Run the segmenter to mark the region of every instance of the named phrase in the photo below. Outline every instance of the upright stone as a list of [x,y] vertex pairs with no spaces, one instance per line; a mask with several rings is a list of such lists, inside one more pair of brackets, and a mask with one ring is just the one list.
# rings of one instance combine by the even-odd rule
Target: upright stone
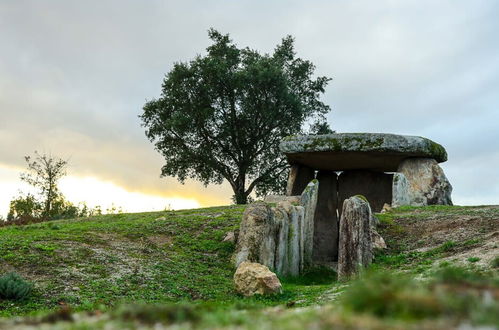
[[394,173],[393,177],[392,190],[392,200],[391,207],[397,207],[401,206],[410,205],[409,192],[409,184],[404,174],[400,173]]
[[320,170],[317,175],[317,179],[319,182],[319,189],[314,224],[314,234],[313,261],[317,263],[327,264],[338,260],[338,218],[337,214],[338,202],[338,175],[333,171],[326,171]]
[[342,215],[340,221],[339,246],[338,267],[338,278],[341,280],[347,279],[358,272],[360,267],[366,267],[372,262],[373,254],[371,220],[372,216],[370,207],[368,202],[366,202],[362,196],[354,196],[345,200],[343,204]]
[[275,207],[261,202],[250,204],[244,212],[240,227],[240,231],[233,259],[236,268],[245,261],[256,262],[264,265],[281,275],[290,276],[298,276],[312,261],[314,219],[319,184],[317,180],[313,180],[304,190],[297,203],[295,198],[288,198],[278,202]]
[[274,213],[270,206],[260,202],[251,204],[247,207],[243,215],[240,227],[240,232],[234,257],[235,266],[238,267],[242,262],[247,261],[257,262],[273,268],[275,263],[275,256],[276,238],[280,225],[276,220]]
[[[360,170],[343,171],[339,176],[338,183],[339,205],[343,205],[343,201],[355,195],[361,195],[366,197],[374,212],[380,212],[382,209],[385,203],[391,204],[392,200],[392,187],[393,175],[379,172]],[[339,213],[341,218],[341,209]]]
[[317,180],[313,179],[306,187],[302,194],[300,203],[304,209],[303,223],[301,225],[300,245],[302,251],[301,255],[302,257],[300,267],[300,272],[311,265],[312,261],[314,236],[314,220],[316,211],[318,195],[320,184]]
[[315,177],[315,171],[311,168],[306,166],[300,165],[292,165],[290,171],[288,179],[287,186],[286,195],[289,196],[301,195],[304,190],[310,181],[312,181]]
[[406,178],[408,182],[408,196],[410,205],[414,206],[437,205],[452,205],[451,195],[452,191],[452,187],[442,169],[438,164],[436,160],[429,158],[410,158],[405,160],[399,165],[398,172],[403,174]]

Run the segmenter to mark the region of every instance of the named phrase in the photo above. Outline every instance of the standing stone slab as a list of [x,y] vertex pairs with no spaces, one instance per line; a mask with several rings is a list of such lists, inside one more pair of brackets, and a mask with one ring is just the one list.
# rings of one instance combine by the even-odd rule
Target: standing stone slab
[[410,158],[403,161],[398,168],[398,172],[403,174],[406,178],[408,182],[408,196],[410,205],[414,206],[437,205],[452,205],[451,195],[452,191],[452,187],[442,169],[434,159],[428,158]]
[[345,200],[343,204],[342,215],[340,221],[339,246],[338,271],[338,278],[341,280],[347,279],[358,272],[360,267],[367,267],[372,261],[373,255],[371,220],[372,216],[369,204],[362,197],[354,196]]
[[290,171],[287,184],[286,195],[289,196],[301,195],[304,190],[310,181],[312,181],[315,177],[315,171],[311,168],[301,165],[292,165]]
[[410,205],[409,192],[409,183],[407,179],[404,174],[400,173],[394,173],[393,177],[392,190],[392,200],[391,207],[397,207],[401,206]]
[[313,179],[306,187],[301,196],[300,204],[303,206],[304,210],[303,222],[301,225],[301,236],[300,244],[302,252],[301,257],[302,255],[300,271],[304,271],[304,268],[308,267],[312,264],[314,233],[314,222],[317,204],[318,195],[320,184],[317,180]]
[[[380,212],[382,209],[385,203],[391,204],[392,200],[392,187],[393,175],[379,172],[360,170],[353,170],[351,171],[344,171],[339,176],[338,183],[339,205],[343,205],[343,201],[355,195],[361,195],[366,197],[374,212]],[[339,213],[341,218],[341,209]]]
[[333,171],[319,171],[316,178],[319,182],[319,187],[317,203],[314,222],[314,233],[313,262],[322,264],[334,262],[338,261],[338,218],[337,214],[338,202],[338,175]]
[[235,266],[238,267],[243,261],[251,261],[260,263],[268,266],[273,267],[274,263],[274,256],[271,252],[273,247],[275,251],[275,243],[276,232],[279,228],[279,222],[276,222],[272,209],[267,204],[259,202],[249,205],[246,209],[243,215],[243,219],[240,226],[240,232],[234,257]]
[[297,276],[310,264],[312,259],[314,218],[319,184],[314,179],[305,189],[299,199],[299,203],[283,200],[274,207],[262,202],[250,204],[244,212],[240,227],[240,231],[233,259],[236,268],[244,261],[256,262],[264,265],[281,275],[290,276]]

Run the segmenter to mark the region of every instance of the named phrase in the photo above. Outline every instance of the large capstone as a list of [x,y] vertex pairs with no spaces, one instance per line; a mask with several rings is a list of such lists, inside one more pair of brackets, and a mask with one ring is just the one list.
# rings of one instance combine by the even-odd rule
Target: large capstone
[[338,187],[337,174],[332,171],[319,171],[316,179],[320,182],[314,224],[313,262],[324,264],[336,262],[338,257],[338,218],[337,214],[338,194]]
[[398,168],[398,172],[404,175],[408,183],[408,187],[407,191],[409,204],[413,206],[440,205],[452,205],[451,195],[452,191],[452,187],[442,169],[434,159],[426,158],[410,158],[403,161]]
[[410,157],[432,158],[439,162],[445,162],[448,155],[442,146],[428,139],[422,137],[376,133],[337,133],[322,135],[307,135],[287,137],[280,143],[280,149],[286,156],[290,164],[295,164],[318,170],[333,170],[337,171],[366,169],[384,172],[395,172],[403,160]]
[[342,215],[340,221],[339,250],[338,265],[338,278],[342,280],[346,279],[358,273],[360,267],[366,267],[371,263],[373,258],[372,216],[369,204],[362,196],[354,196],[345,200],[343,204]]
[[[360,195],[364,196],[369,202],[373,211],[377,213],[381,211],[385,203],[390,204],[392,201],[392,185],[393,175],[379,172],[361,170],[343,171],[339,177],[339,205],[343,205],[343,201],[351,197],[351,196]],[[341,217],[341,209],[340,212]]]
[[262,202],[250,204],[244,212],[235,252],[233,259],[236,267],[246,261],[256,262],[265,265],[280,275],[289,276],[297,276],[312,263],[312,258],[314,227],[314,219],[319,185],[317,181],[313,179],[305,188],[297,203],[289,200],[296,201],[295,197],[284,199],[273,206]]

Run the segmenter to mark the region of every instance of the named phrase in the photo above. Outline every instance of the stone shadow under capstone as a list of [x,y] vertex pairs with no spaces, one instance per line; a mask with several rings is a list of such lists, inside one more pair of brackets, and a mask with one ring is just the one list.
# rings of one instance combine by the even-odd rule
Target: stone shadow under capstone
[[392,198],[392,190],[393,174],[381,172],[362,170],[353,170],[349,171],[344,171],[339,175],[338,182],[338,206],[338,212],[340,219],[344,200],[356,195],[363,195],[368,201],[373,213],[380,212],[382,209],[385,203],[391,204]]
[[339,229],[343,202],[347,199],[353,196],[360,195],[364,196],[369,202],[373,212],[380,212],[385,203],[391,204],[392,197],[392,186],[393,174],[372,171],[360,170],[343,171],[339,175],[334,171],[327,171],[319,170],[316,177],[319,183],[319,190],[317,204],[314,221],[314,245],[313,258],[314,262],[322,264],[327,264],[338,260]]
[[338,176],[336,172],[332,171],[319,171],[317,174],[317,179],[319,182],[319,189],[314,221],[314,243],[313,258],[314,262],[323,263],[328,263],[338,261],[338,227],[339,223],[337,215],[338,203]]

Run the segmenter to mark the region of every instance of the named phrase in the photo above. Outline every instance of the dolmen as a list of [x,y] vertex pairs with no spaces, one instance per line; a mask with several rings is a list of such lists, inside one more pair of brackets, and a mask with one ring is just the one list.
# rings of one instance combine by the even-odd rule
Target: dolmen
[[[279,274],[298,275],[306,266],[314,264],[335,266],[340,259],[339,273],[347,274],[353,272],[344,262],[365,264],[370,262],[372,242],[365,239],[371,231],[376,238],[371,212],[380,212],[386,203],[394,207],[405,206],[452,205],[451,195],[452,187],[439,164],[447,160],[446,150],[439,144],[423,137],[376,133],[333,133],[335,134],[290,136],[281,141],[280,148],[291,166],[287,184],[286,196],[266,196],[264,204],[252,204],[245,212],[236,249],[236,266],[244,261],[260,262]],[[366,225],[360,225],[354,214],[370,214],[363,217]],[[363,212],[352,211],[342,216],[345,209],[364,209]],[[351,249],[362,251],[361,255],[351,253]],[[367,201],[369,213],[361,201]]]

